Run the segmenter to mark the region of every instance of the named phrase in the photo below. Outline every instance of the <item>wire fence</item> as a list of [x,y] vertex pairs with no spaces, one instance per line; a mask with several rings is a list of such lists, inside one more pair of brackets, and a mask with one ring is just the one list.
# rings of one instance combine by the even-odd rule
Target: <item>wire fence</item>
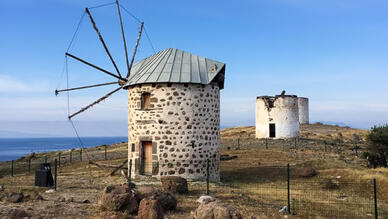
[[278,149],[282,150],[299,149],[309,149],[315,151],[319,151],[340,153],[344,152],[353,154],[357,156],[361,154],[366,148],[361,141],[347,141],[347,142],[340,140],[327,140],[304,138],[294,138],[278,139],[264,138],[260,139],[245,137],[239,138],[222,138],[221,143],[222,147],[226,149],[245,149],[249,148],[260,147],[268,149]]
[[[294,215],[299,218],[388,218],[388,201],[384,193],[384,185],[379,185],[376,179],[370,180],[347,180],[335,177],[331,178],[319,178],[315,177],[309,178],[303,177],[299,177],[293,167],[287,166],[274,166],[258,167],[267,169],[261,173],[268,171],[277,172],[272,177],[267,174],[260,174],[254,175],[250,173],[250,181],[232,179],[228,179],[228,183],[215,184],[209,183],[209,192],[206,184],[199,184],[192,185],[193,189],[198,189],[215,197],[226,201],[254,215],[263,215],[273,218],[281,217],[285,214]],[[234,166],[230,166],[229,168],[237,168]],[[235,178],[242,178],[239,175]],[[223,168],[228,168],[224,164]]]
[[[196,190],[210,195],[230,203],[247,215],[258,216],[262,215],[271,218],[279,218],[284,216],[285,214],[299,218],[388,218],[388,201],[386,185],[380,184],[378,180],[347,180],[336,177],[329,178],[311,177],[300,177],[297,167],[286,165],[255,165],[241,164],[237,166],[231,161],[221,161],[221,183],[210,183],[211,177],[205,177],[208,183],[190,183],[190,190]],[[27,156],[14,161],[4,162],[0,165],[0,176],[26,174],[31,173],[40,168],[41,163],[51,163],[54,167],[54,159],[58,161],[58,167],[85,162],[89,159],[96,161],[127,159],[127,144],[121,146],[109,146],[105,145],[85,150],[78,149]],[[345,147],[353,146],[342,143],[337,143],[306,139],[272,140],[259,139],[241,140],[225,141],[222,147],[244,148],[253,147],[274,148],[285,150],[292,148],[308,148],[335,152],[335,147],[341,144]],[[202,162],[199,169],[206,172],[206,176],[210,175],[214,170],[211,162]],[[151,168],[143,170],[149,172]]]
[[90,148],[80,148],[63,151],[49,152],[41,153],[37,154],[33,153],[24,157],[22,157],[17,160],[8,161],[0,163],[0,176],[12,176],[26,174],[30,174],[41,168],[42,163],[49,163],[53,168],[55,159],[57,160],[59,169],[62,166],[84,162],[90,160],[88,159],[95,161],[112,160],[127,158],[127,146],[125,143],[124,146],[110,145],[104,145],[96,147]]

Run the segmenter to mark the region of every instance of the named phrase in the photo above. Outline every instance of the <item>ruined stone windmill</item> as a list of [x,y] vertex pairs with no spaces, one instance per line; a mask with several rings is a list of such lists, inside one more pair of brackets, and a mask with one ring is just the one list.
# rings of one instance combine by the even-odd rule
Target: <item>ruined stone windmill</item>
[[[128,61],[124,32],[122,32],[128,71],[126,77],[122,77],[103,40],[89,11],[85,9],[104,47],[118,74],[111,73],[77,57],[68,53],[66,55],[114,77],[118,80],[119,87],[89,105],[70,115],[69,119],[97,104],[119,90],[124,89],[128,90],[128,158],[133,164],[131,175],[134,178],[142,175],[157,177],[175,175],[190,179],[202,180],[206,178],[207,164],[209,162],[210,180],[219,181],[219,173],[220,119],[220,91],[224,86],[225,64],[205,58],[177,49],[168,48],[133,64],[143,27],[142,23],[131,61]],[[113,83],[102,84],[59,90],[55,93],[107,85]],[[119,18],[121,23],[120,9],[118,5]]]

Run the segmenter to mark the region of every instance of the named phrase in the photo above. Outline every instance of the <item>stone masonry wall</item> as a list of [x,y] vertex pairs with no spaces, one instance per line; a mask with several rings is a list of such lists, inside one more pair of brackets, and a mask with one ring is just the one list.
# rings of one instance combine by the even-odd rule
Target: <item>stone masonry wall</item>
[[[132,159],[132,177],[134,178],[140,175],[140,166],[142,162],[140,154],[141,148],[141,141],[152,141],[153,145],[152,154],[152,176],[158,177],[165,176],[181,176],[188,179],[199,180],[204,180],[206,177],[206,161],[210,159],[210,179],[213,181],[219,181],[219,156],[220,134],[220,91],[218,85],[178,84],[155,84],[153,85],[147,84],[130,87],[128,93],[128,147],[129,159]],[[145,92],[151,93],[151,109],[141,110],[141,95]]]

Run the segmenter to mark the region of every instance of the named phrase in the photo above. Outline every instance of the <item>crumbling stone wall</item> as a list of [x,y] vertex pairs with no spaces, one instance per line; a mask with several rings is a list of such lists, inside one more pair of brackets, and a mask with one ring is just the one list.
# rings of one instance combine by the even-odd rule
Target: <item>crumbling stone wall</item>
[[[129,88],[128,93],[128,155],[132,162],[132,177],[134,178],[140,175],[141,162],[141,141],[152,141],[153,148],[152,151],[152,176],[158,177],[165,176],[181,176],[187,179],[202,180],[206,178],[206,161],[210,159],[210,179],[214,181],[219,181],[219,156],[220,134],[220,91],[218,85],[180,84],[143,84]],[[141,110],[141,93],[147,92],[151,94],[150,100],[151,104],[150,109]]]
[[[298,137],[300,134],[299,115],[298,104],[298,100],[297,96],[291,95],[278,95],[280,96],[273,97],[263,96],[256,99],[255,115],[256,117],[256,138],[269,138],[269,124],[274,122],[275,126],[276,138],[289,138]],[[269,101],[274,102],[269,105]]]

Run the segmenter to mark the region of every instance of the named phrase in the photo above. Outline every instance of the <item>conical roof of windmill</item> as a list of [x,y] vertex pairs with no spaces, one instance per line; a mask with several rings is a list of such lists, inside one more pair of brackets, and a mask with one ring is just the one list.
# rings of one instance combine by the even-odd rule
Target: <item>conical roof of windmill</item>
[[172,48],[168,48],[142,60],[135,63],[132,69],[131,74],[125,86],[126,87],[134,85],[154,83],[183,83],[206,84],[217,83],[221,90],[224,86],[225,64],[220,62],[192,54],[188,52]]

